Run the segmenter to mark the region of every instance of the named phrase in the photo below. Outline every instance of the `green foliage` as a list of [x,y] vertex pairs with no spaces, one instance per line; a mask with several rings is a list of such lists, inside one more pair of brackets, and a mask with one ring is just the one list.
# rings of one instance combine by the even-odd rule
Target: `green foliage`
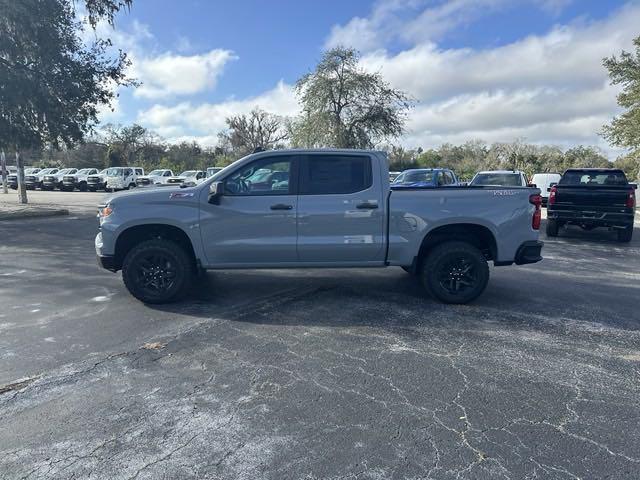
[[618,104],[626,110],[614,119],[611,123],[603,128],[603,135],[611,144],[622,147],[636,149],[640,149],[640,36],[634,39],[635,53],[623,51],[619,57],[612,56],[603,60],[603,64],[607,69],[613,85],[622,85],[622,91],[617,98]]
[[[474,140],[461,145],[444,144],[436,149],[422,150],[406,150],[400,147],[387,148],[390,164],[390,170],[400,171],[409,168],[449,168],[455,171],[458,177],[463,180],[470,180],[476,172],[483,170],[505,169],[510,170],[521,170],[531,177],[534,173],[557,172],[561,173],[569,167],[614,167],[597,148],[580,146],[563,151],[557,147],[528,144],[521,141],[509,143],[496,143],[489,145],[479,140]],[[632,170],[634,163],[629,160]],[[630,178],[636,177],[634,173]]]
[[[132,84],[124,73],[129,61],[122,51],[114,57],[108,53],[109,41],[98,39],[89,47],[79,38],[84,26],[76,20],[72,3],[66,0],[0,0],[0,63],[2,74],[0,78],[0,147],[13,149],[40,148],[48,144],[55,146],[71,145],[83,139],[97,122],[98,106],[109,104],[115,95],[114,86]],[[106,0],[89,0],[94,21],[105,15],[110,20],[121,2]]]
[[302,115],[289,124],[292,146],[310,147],[369,148],[383,140],[398,137],[404,132],[404,125],[407,111],[412,104],[403,92],[392,89],[382,78],[380,74],[367,72],[359,66],[359,54],[352,48],[336,47],[324,53],[322,59],[314,71],[301,77],[296,84],[296,89],[302,109]]

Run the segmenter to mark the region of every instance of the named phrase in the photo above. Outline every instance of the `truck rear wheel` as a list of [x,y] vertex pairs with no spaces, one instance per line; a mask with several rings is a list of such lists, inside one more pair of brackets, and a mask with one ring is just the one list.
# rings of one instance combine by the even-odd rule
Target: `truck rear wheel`
[[422,282],[428,294],[434,298],[444,303],[461,304],[467,303],[478,297],[486,288],[489,278],[489,269],[485,256],[477,247],[462,241],[448,241],[435,246],[427,256],[422,266]]
[[182,247],[171,241],[160,239],[144,241],[131,249],[124,259],[122,270],[122,276],[126,287],[133,296],[146,303],[153,304],[169,303],[183,298],[191,287],[195,273],[195,264]]
[[630,225],[623,229],[621,229],[617,230],[617,237],[619,242],[628,243],[632,240],[633,232],[633,225]]
[[546,231],[546,235],[549,237],[557,237],[558,233],[559,227],[557,220],[549,219],[547,220]]

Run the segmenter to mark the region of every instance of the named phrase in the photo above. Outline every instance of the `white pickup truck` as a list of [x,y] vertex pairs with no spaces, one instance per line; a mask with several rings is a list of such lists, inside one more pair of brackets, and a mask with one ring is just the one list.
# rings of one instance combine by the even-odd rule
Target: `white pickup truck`
[[488,260],[496,265],[525,264],[541,261],[542,242],[538,241],[541,210],[540,192],[537,188],[513,187],[390,188],[386,155],[381,152],[361,150],[280,150],[256,153],[239,160],[198,185],[185,188],[167,188],[115,194],[99,207],[100,230],[94,242],[100,264],[111,272],[121,270],[125,285],[136,298],[149,303],[162,303],[178,299],[188,293],[199,269],[294,268],[313,267],[379,267],[398,266],[420,277],[427,292],[440,301],[451,303],[465,303],[473,300],[485,290],[489,277]]

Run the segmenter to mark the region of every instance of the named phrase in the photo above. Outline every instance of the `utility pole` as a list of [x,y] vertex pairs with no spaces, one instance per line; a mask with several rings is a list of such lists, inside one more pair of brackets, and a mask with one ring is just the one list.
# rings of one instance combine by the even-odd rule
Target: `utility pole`
[[17,171],[18,189],[18,196],[20,204],[28,204],[24,175],[24,167],[22,163],[22,158],[17,147],[16,148],[16,152],[15,154]]
[[3,193],[8,194],[7,180],[6,159],[4,150],[0,150],[0,167],[2,178]]

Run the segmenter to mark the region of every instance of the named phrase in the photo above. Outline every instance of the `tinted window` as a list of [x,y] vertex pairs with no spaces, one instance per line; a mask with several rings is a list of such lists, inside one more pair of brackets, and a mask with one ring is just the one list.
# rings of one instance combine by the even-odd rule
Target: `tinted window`
[[433,183],[433,172],[428,170],[408,171],[404,172],[397,177],[394,182],[396,184],[402,184],[425,183]]
[[595,171],[591,172],[587,171],[567,171],[562,177],[559,184],[564,185],[614,185],[627,185],[627,179],[622,171],[599,172]]
[[520,174],[514,173],[487,173],[485,174],[478,174],[470,184],[474,186],[522,186]]
[[307,156],[301,176],[301,194],[342,194],[359,192],[369,188],[372,184],[371,161],[369,157],[363,156],[333,155]]
[[229,176],[225,181],[225,195],[288,195],[290,191],[290,173],[292,169],[292,161],[293,157],[283,155],[281,156],[270,157],[257,160],[241,168]]

